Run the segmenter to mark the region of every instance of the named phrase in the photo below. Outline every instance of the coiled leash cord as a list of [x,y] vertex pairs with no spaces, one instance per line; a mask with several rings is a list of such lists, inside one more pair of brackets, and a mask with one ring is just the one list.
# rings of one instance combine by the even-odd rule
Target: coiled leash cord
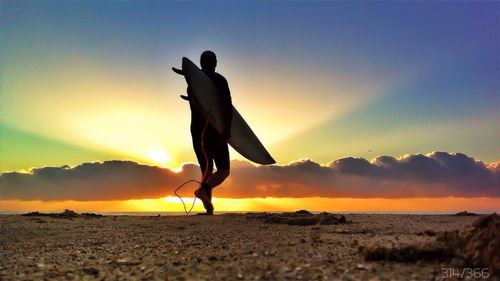
[[195,182],[201,185],[204,182],[208,172],[208,168],[209,160],[205,150],[204,143],[204,138],[205,132],[208,126],[208,119],[205,124],[202,132],[201,141],[201,147],[206,161],[206,165],[205,170],[203,174],[201,182],[196,180],[189,180],[180,185],[174,192],[174,193],[181,201],[183,205],[184,210],[186,214],[190,214],[195,205],[197,196],[195,196],[191,207],[188,212],[186,205],[183,199],[182,198],[177,192],[179,190],[188,183]]

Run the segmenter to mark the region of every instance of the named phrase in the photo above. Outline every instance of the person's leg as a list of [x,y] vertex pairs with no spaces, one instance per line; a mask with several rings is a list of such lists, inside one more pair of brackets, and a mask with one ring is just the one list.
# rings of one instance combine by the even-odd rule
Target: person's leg
[[210,190],[218,186],[229,176],[230,172],[230,164],[228,144],[220,139],[218,144],[217,142],[216,148],[213,155],[216,167],[217,167],[217,171],[210,176],[207,181],[207,184],[210,188]]
[[202,138],[201,133],[196,135],[193,134],[193,146],[200,168],[202,176],[201,184],[200,188],[195,190],[194,195],[199,198],[202,202],[208,214],[213,214],[213,205],[211,204],[211,200],[208,190],[202,189],[204,182],[212,175],[213,171],[213,161],[207,148],[205,148],[202,142]]
[[210,176],[207,182],[207,183],[211,188],[212,189],[223,183],[222,182],[229,176],[231,170],[227,169],[223,169],[221,170],[217,169],[217,171]]
[[[197,138],[193,138],[193,146],[200,168],[202,177],[202,182],[212,175],[213,171],[213,159],[210,158],[208,154],[204,152],[203,146],[201,142],[201,137]],[[203,177],[204,177],[206,178],[204,180]]]

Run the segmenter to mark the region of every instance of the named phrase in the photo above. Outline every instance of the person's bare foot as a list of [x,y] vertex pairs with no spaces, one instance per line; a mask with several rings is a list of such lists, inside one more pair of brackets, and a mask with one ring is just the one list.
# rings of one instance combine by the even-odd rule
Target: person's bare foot
[[209,192],[207,192],[207,189],[200,187],[194,192],[195,196],[199,198],[202,202],[207,212],[206,213],[206,214],[211,215],[213,214],[214,208],[211,202],[211,198],[209,196]]

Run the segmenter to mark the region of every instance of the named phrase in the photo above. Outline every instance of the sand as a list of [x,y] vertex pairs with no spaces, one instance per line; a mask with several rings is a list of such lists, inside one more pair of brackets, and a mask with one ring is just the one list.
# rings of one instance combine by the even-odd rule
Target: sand
[[433,239],[436,233],[461,229],[477,220],[475,216],[427,215],[387,215],[345,214],[347,221],[327,220],[327,224],[307,223],[293,226],[266,214],[227,214],[211,216],[107,216],[101,217],[87,216],[65,217],[0,215],[0,280],[68,279],[72,280],[298,280],[442,280],[442,269],[455,266],[450,262],[437,260],[401,262],[383,260],[365,261],[365,248],[375,245],[388,245],[422,242]]

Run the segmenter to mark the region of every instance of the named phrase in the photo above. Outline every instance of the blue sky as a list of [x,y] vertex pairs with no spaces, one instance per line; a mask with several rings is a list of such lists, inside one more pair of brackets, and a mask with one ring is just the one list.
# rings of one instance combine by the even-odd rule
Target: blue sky
[[[500,157],[499,139],[500,69],[499,2],[488,1],[474,2],[315,2],[266,2],[92,1],[1,1],[0,32],[2,125],[9,136],[1,139],[8,146],[18,136],[30,135],[79,148],[63,157],[42,155],[40,159],[19,161],[13,152],[4,161],[4,170],[27,168],[43,163],[52,164],[72,164],[109,157],[149,162],[143,151],[160,145],[176,160],[166,165],[174,167],[185,161],[193,161],[187,127],[189,110],[176,98],[184,89],[183,81],[170,72],[170,66],[179,66],[182,55],[195,60],[204,49],[212,49],[219,55],[219,71],[228,78],[236,105],[281,164],[301,158],[311,158],[323,164],[342,156],[373,157],[384,154],[398,156],[410,153],[426,153],[436,150],[462,152],[487,162],[497,161]],[[102,107],[110,113],[133,112],[150,126],[144,129],[139,125],[109,130],[110,123],[101,122],[107,116]],[[126,135],[137,136],[125,143]],[[138,120],[125,114],[124,120]],[[68,155],[74,155],[74,162],[68,161]],[[153,138],[159,142],[149,144]]]

